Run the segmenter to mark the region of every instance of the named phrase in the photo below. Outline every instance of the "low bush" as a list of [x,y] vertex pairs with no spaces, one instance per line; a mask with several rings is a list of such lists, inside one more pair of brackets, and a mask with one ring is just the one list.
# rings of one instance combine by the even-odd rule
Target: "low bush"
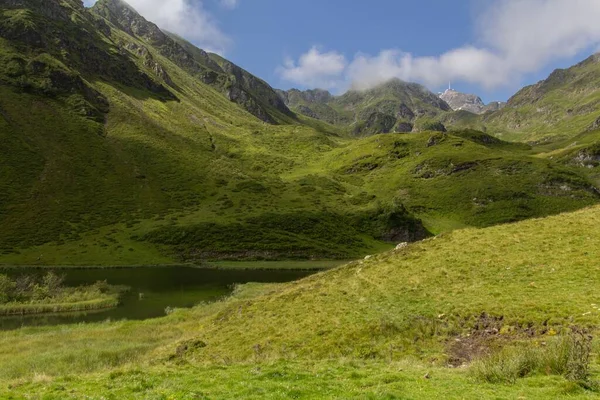
[[497,353],[477,361],[471,365],[470,372],[476,379],[490,383],[515,383],[517,379],[537,374],[556,375],[565,376],[568,380],[581,383],[587,382],[589,378],[589,368],[592,338],[587,332],[579,328],[572,328],[570,333],[560,337],[547,344],[536,346],[516,346],[506,347]]

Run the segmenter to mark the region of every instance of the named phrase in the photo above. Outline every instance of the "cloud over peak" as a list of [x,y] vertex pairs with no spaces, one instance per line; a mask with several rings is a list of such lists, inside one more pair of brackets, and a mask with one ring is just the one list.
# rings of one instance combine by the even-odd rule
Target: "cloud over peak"
[[[600,25],[597,21],[600,11],[600,0],[500,0],[487,5],[474,22],[476,28],[478,45],[465,45],[432,57],[417,57],[397,49],[384,49],[376,55],[357,53],[351,62],[346,62],[344,56],[334,51],[320,53],[313,48],[300,57],[298,64],[289,60],[277,70],[283,79],[300,85],[311,86],[324,81],[330,84],[328,88],[343,90],[352,87],[359,89],[369,88],[392,78],[421,82],[434,88],[449,81],[460,81],[479,85],[488,89],[514,84],[525,74],[537,71],[555,60],[573,56],[586,49],[600,44]],[[345,63],[344,68],[337,68],[337,75],[333,73],[334,69],[315,68],[314,65],[330,64],[332,53]]]
[[347,66],[347,62],[345,58],[342,54],[332,51],[328,52],[321,52],[317,46],[313,46],[309,51],[301,56],[297,63],[290,58],[286,59],[283,66],[279,68],[278,73],[285,79],[289,81],[311,86],[327,89],[336,87],[340,84],[339,80]]

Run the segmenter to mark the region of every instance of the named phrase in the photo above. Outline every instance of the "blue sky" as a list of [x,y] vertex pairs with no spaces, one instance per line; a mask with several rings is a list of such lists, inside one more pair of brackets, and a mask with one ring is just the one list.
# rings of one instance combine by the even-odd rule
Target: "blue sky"
[[278,88],[308,88],[319,86],[338,94],[350,88],[367,88],[392,77],[423,83],[433,91],[442,91],[451,79],[454,89],[479,94],[485,101],[505,100],[522,86],[543,79],[555,68],[567,67],[590,55],[600,45],[600,25],[596,22],[600,12],[600,0],[432,0],[405,1],[393,0],[302,0],[129,0],[131,4],[146,17],[166,29],[175,31],[203,48],[222,53],[229,59]]

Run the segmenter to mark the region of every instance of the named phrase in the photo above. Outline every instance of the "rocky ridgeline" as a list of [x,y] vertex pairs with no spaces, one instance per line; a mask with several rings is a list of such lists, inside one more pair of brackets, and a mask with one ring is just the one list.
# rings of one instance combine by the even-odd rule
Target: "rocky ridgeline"
[[455,111],[459,111],[461,110],[470,112],[476,114],[482,114],[491,111],[496,111],[504,107],[506,103],[500,102],[493,102],[487,105],[483,102],[481,98],[475,95],[462,93],[452,89],[448,89],[439,95],[440,98],[450,105],[451,108]]
[[[275,92],[268,84],[234,64],[226,60],[197,48],[176,35],[164,32],[155,24],[146,20],[130,6],[121,0],[99,0],[92,8],[92,13],[107,20],[118,28],[133,37],[139,39],[158,51],[162,56],[168,59],[190,74],[198,78],[204,83],[212,86],[221,92],[231,101],[236,103],[258,118],[269,123],[276,123],[277,118],[273,115],[273,111],[292,116],[291,112]],[[154,71],[156,76],[170,86],[174,86],[163,67],[154,60],[147,50],[131,43],[123,43],[122,46],[135,53],[139,57],[143,57],[144,65]]]

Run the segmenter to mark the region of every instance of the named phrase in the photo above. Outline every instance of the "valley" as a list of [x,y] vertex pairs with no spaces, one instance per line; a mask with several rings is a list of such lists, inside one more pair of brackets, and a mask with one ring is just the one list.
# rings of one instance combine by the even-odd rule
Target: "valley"
[[[0,3],[0,275],[10,277],[0,281],[0,305],[12,305],[18,275],[41,276],[50,270],[65,274],[65,289],[43,298],[44,280],[28,279],[28,295],[17,299],[31,308],[41,300],[102,298],[110,307],[28,316],[0,317],[0,399],[139,398],[150,399],[421,398],[593,398],[600,390],[598,269],[600,186],[599,60],[598,54],[520,90],[506,102],[484,103],[480,97],[451,90],[438,94],[419,84],[393,78],[368,88],[335,94],[323,89],[279,90],[224,57],[199,48],[181,36],[160,28],[122,0],[99,0],[91,7],[78,0],[10,0]],[[118,297],[106,287],[130,287]]]

